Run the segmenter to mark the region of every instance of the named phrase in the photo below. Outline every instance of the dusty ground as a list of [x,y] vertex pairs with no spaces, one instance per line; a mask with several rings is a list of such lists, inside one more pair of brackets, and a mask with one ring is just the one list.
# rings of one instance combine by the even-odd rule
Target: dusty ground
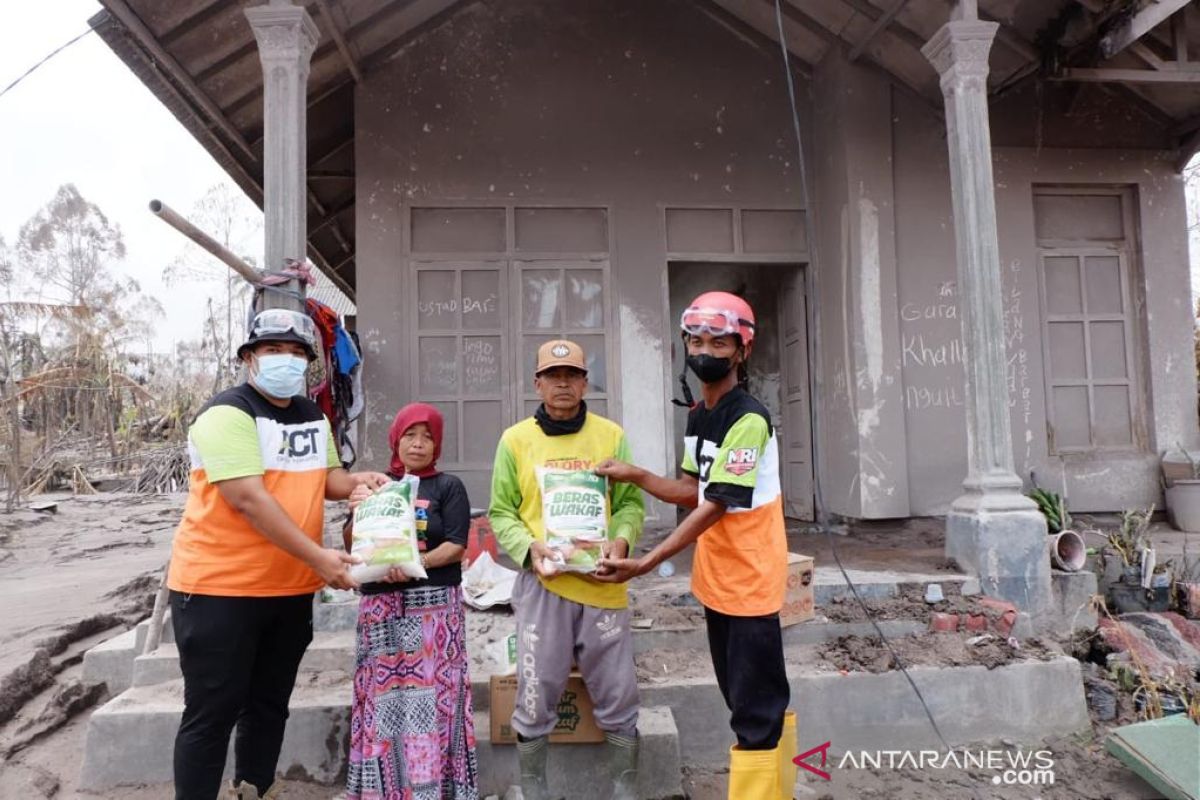
[[[173,796],[169,786],[147,786],[93,795],[78,792],[77,777],[88,711],[107,697],[103,690],[80,684],[82,652],[147,615],[183,498],[101,495],[91,498],[63,498],[56,516],[23,511],[0,518],[0,673],[0,798],[89,797],[98,800],[156,800]],[[1058,740],[1044,744],[1056,757],[1054,787],[994,787],[985,776],[963,771],[870,770],[834,769],[830,783],[813,776],[797,784],[797,798],[1004,798],[1149,798],[1155,795],[1101,748],[1103,727],[1133,719],[1129,698],[1123,697],[1116,721],[1096,723],[1098,736],[1087,740]],[[945,568],[939,523],[919,519],[901,526],[861,526],[833,541],[844,564],[860,569],[883,568],[932,573]],[[702,626],[702,611],[687,595],[689,559],[675,558],[675,577],[642,579],[634,588],[635,616],[661,628]],[[1000,663],[1017,656],[996,640],[969,647],[962,638],[940,633],[896,639],[905,663]],[[807,650],[807,656],[835,669],[884,669],[877,643],[852,637]],[[692,674],[706,675],[710,669],[706,653],[655,651],[639,657],[639,673],[647,681]],[[931,609],[912,592],[898,598],[869,602],[872,614],[883,619],[924,619]],[[833,564],[828,536],[794,528],[789,534],[790,549],[816,556],[818,563]],[[694,799],[726,798],[726,775],[695,772],[684,783]],[[472,645],[510,630],[511,618],[499,613],[473,616]],[[296,800],[333,800],[339,789],[287,781],[284,796]],[[835,622],[862,619],[856,604],[820,609]],[[1023,642],[1021,657],[1039,657],[1055,645]],[[935,610],[957,611],[967,601],[952,593]],[[651,532],[647,544],[662,532]]]

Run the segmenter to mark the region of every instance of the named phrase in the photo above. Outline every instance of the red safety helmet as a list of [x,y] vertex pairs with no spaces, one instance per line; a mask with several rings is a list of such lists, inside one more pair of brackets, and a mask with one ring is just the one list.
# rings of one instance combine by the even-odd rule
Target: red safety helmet
[[744,344],[748,345],[753,341],[756,325],[754,313],[751,307],[744,299],[727,292],[714,291],[704,293],[695,298],[681,316],[680,327],[687,334],[695,336],[705,331],[715,336],[738,334]]

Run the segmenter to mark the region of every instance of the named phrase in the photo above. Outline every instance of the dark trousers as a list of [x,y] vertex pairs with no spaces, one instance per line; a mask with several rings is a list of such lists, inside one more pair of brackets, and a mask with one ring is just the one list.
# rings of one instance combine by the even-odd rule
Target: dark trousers
[[731,713],[731,726],[737,738],[739,748],[745,750],[768,750],[776,747],[782,732],[783,717],[790,701],[790,691],[785,669],[780,622],[777,614],[753,617],[730,616],[705,607],[707,631],[712,661],[720,690]]
[[288,713],[288,704],[301,658],[312,638],[312,594],[280,597],[223,597],[171,592],[172,621],[184,680],[185,706],[174,749],[175,800],[213,800],[219,793],[231,732],[236,724],[234,784],[246,781],[264,794],[273,783]]

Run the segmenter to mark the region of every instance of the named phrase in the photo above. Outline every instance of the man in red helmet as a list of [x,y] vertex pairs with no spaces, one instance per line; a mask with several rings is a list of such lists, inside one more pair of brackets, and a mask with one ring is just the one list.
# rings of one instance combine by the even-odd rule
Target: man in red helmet
[[729,798],[739,800],[774,800],[791,797],[794,778],[795,718],[787,709],[790,693],[785,671],[779,615],[785,595],[787,554],[777,445],[768,410],[745,390],[745,365],[752,349],[756,326],[753,311],[743,299],[725,292],[708,292],[697,297],[682,315],[681,326],[686,347],[686,365],[702,382],[702,401],[692,408],[687,423],[681,478],[668,478],[620,461],[606,460],[595,471],[617,481],[631,482],[661,500],[694,509],[658,546],[639,558],[603,559],[596,580],[625,581],[648,572],[695,541],[691,589],[705,609],[709,645],[718,685],[732,714],[730,723],[739,743],[731,751]]

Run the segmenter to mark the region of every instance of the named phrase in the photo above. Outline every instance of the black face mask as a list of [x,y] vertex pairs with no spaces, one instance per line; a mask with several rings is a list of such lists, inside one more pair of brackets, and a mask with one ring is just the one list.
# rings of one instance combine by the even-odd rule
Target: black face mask
[[719,358],[707,354],[687,355],[686,364],[699,379],[703,383],[709,384],[718,382],[725,378],[733,368],[732,360],[728,358]]

